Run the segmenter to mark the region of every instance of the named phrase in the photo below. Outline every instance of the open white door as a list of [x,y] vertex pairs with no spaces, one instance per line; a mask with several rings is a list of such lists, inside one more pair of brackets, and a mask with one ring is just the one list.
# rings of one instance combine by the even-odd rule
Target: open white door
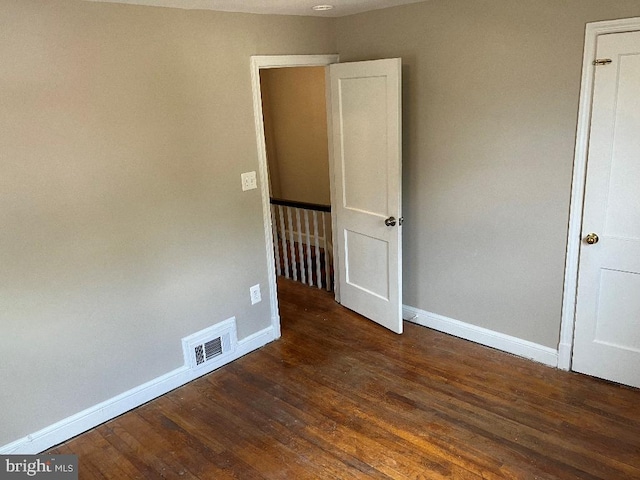
[[385,59],[373,61],[334,64],[329,67],[330,87],[330,161],[333,167],[334,185],[333,211],[335,218],[337,250],[337,286],[339,303],[397,333],[402,333],[401,214],[401,59]]
[[640,123],[640,32],[599,35],[597,42],[597,58],[601,65],[595,67],[595,73],[583,219],[582,242],[580,251],[573,363],[573,370],[640,388]]

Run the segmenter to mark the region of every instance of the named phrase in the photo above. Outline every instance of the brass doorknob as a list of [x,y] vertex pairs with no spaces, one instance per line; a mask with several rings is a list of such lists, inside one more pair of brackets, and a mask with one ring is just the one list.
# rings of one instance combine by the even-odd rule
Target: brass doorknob
[[594,233],[589,233],[585,238],[586,243],[590,245],[592,245],[598,243],[599,239],[598,235]]

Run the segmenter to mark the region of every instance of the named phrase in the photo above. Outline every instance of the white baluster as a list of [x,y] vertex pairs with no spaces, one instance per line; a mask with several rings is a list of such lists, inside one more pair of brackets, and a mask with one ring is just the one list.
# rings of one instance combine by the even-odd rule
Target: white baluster
[[281,277],[282,273],[280,254],[280,243],[278,240],[277,226],[277,222],[276,213],[277,209],[276,205],[271,205],[271,211],[272,231],[276,268],[276,274]]
[[307,274],[308,284],[313,287],[313,279],[311,251],[310,236],[309,221],[308,210],[305,209],[303,212],[304,216],[304,220],[306,240],[305,245],[306,245],[307,263]]
[[329,245],[328,237],[327,220],[327,216],[325,212],[322,212],[322,218],[324,239],[325,265],[325,270],[326,288],[327,292],[332,290],[330,273],[331,269],[331,252],[329,252],[328,243]]
[[296,254],[295,249],[294,232],[292,218],[292,208],[287,206],[287,216],[289,232],[290,246],[289,244],[291,258],[292,272],[293,280],[296,281],[298,280]]
[[298,235],[298,258],[300,265],[300,275],[302,283],[306,283],[305,258],[304,259],[302,232],[300,214],[300,209],[296,207],[296,224]]
[[280,233],[282,245],[282,253],[284,261],[284,274],[285,278],[290,279],[289,268],[289,263],[287,249],[287,243],[285,223],[284,216],[284,207],[281,205],[278,206],[279,215]]
[[317,284],[318,288],[322,288],[322,279],[321,268],[320,255],[319,240],[320,234],[318,224],[317,212],[313,210],[312,216],[314,231],[315,256],[316,260],[316,276]]

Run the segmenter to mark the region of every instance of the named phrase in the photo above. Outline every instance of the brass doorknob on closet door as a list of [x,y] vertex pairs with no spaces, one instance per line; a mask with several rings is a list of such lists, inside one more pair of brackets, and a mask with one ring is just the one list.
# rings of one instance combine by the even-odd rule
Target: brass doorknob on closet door
[[598,243],[599,239],[598,235],[594,233],[589,233],[585,238],[586,243],[590,245],[592,245]]
[[396,221],[395,217],[392,216],[384,220],[386,221],[384,222],[386,226],[394,226],[396,225]]

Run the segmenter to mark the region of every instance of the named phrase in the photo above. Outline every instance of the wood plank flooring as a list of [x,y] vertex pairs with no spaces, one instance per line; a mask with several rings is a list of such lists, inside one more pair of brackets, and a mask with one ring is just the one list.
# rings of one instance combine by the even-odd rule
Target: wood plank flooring
[[281,339],[210,374],[52,449],[51,453],[78,453],[81,479],[174,478],[207,479],[500,479],[640,479],[640,391],[573,373],[563,372],[408,323],[400,337],[335,304],[330,293],[287,281],[278,282],[283,334]]

